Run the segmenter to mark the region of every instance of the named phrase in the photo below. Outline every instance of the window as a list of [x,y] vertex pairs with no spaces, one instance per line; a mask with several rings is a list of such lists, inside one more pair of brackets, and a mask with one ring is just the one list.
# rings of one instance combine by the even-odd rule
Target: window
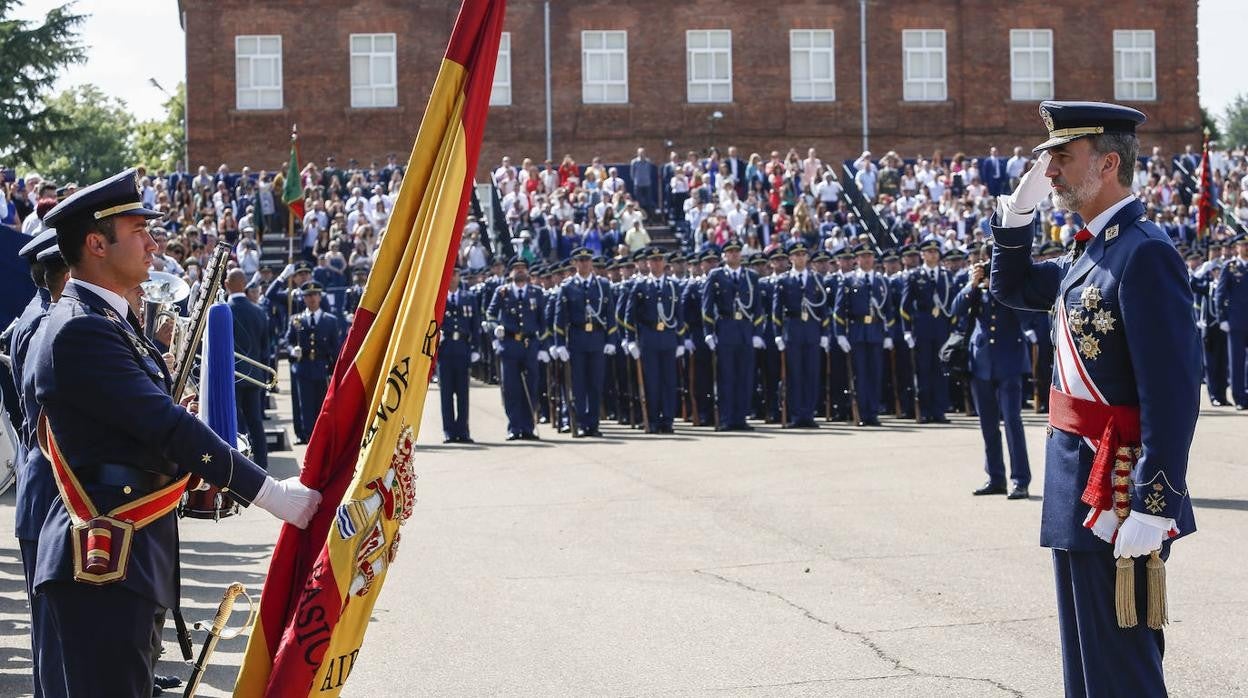
[[1114,52],[1114,61],[1115,99],[1124,100],[1147,101],[1156,100],[1155,55],[1155,36],[1153,30],[1115,30],[1113,34]]
[[907,101],[944,101],[947,97],[946,74],[946,35],[944,30],[904,30],[903,35],[903,54],[904,76],[903,98]]
[[283,105],[282,84],[282,40],[280,35],[252,35],[248,36],[236,36],[236,108],[240,110],[281,109]]
[[835,101],[834,60],[834,30],[790,30],[791,67],[791,98],[794,102],[817,101]]
[[1054,93],[1053,80],[1053,55],[1052,30],[1042,29],[1015,29],[1010,32],[1011,59],[1012,99],[1022,101],[1035,101],[1051,99]]
[[350,39],[351,106],[355,108],[397,107],[396,60],[396,34],[351,34]]
[[627,31],[583,31],[581,35],[582,41],[582,56],[583,104],[622,104],[628,102]]
[[511,49],[510,32],[502,32],[497,57],[490,100],[490,106],[509,106],[512,102],[511,69]]
[[687,102],[694,103],[732,102],[732,77],[731,32],[727,30],[691,30],[686,32],[687,40]]

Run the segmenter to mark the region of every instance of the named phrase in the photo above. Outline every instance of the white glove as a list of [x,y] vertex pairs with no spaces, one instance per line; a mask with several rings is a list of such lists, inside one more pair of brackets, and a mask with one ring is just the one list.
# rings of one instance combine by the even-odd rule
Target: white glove
[[851,353],[851,346],[849,341],[846,337],[842,336],[838,336],[837,341],[838,345],[843,353]]
[[505,329],[501,325],[494,327],[493,333],[496,338],[500,340],[505,337],[506,333]]
[[704,339],[710,351],[714,352],[716,349],[716,343],[715,336],[711,334],[707,334]]
[[570,362],[570,352],[566,346],[557,346],[552,351],[556,359],[565,362]]
[[694,351],[695,347],[694,343],[692,339],[684,339],[684,347],[687,352],[691,353]]
[[539,362],[546,363],[550,362],[550,357],[549,353],[545,350],[539,350],[537,357]]
[[1000,196],[1002,207],[1002,223],[1008,227],[1017,227],[1031,222],[1036,205],[1052,193],[1052,183],[1045,173],[1051,157],[1047,149],[1039,156],[1031,169],[1022,177],[1019,185],[1012,194]]
[[301,529],[306,528],[319,506],[321,499],[321,493],[303,486],[297,475],[279,481],[267,476],[253,501],[255,505],[271,513],[276,517]]
[[634,359],[640,359],[640,349],[638,343],[634,341],[629,341],[626,346],[626,350],[630,356]]
[[345,318],[348,324],[349,324],[353,323],[354,317],[354,313],[346,313]]
[[1173,520],[1163,517],[1155,516],[1132,511],[1119,529],[1115,544],[1114,554],[1116,558],[1145,556],[1161,548],[1162,543],[1169,535],[1174,526]]
[[302,348],[298,346],[291,347],[289,352],[290,356],[293,360],[297,361],[301,360],[302,354]]
[[764,340],[761,337],[755,336],[752,339],[752,344],[754,348],[758,350],[762,350],[766,348]]
[[903,337],[904,341],[909,349],[913,349],[916,345],[914,337],[912,332],[904,332]]
[[894,348],[894,344],[892,338],[886,337],[883,341],[883,350],[890,351]]
[[1027,340],[1029,342],[1033,344],[1037,343],[1038,340],[1036,332],[1034,330],[1028,329],[1023,332],[1024,336]]
[[613,356],[616,352],[616,347],[613,343],[604,344],[604,354],[608,356]]
[[501,341],[497,339],[492,341],[491,346],[495,354],[502,354],[502,348]]
[[963,340],[964,336],[962,333],[956,332],[952,332],[949,339],[956,343],[960,343]]
[[685,346],[678,344],[675,350],[675,358],[681,358],[685,353]]
[[1224,332],[1230,332],[1229,321],[1221,321],[1219,324],[1219,328]]
[[775,338],[775,343],[776,347],[780,352],[784,352],[786,346],[784,340],[780,335]]
[[1086,517],[1083,525],[1099,538],[1107,543],[1113,544],[1118,527],[1118,519],[1112,511],[1108,510],[1091,509]]
[[470,353],[470,363],[478,363],[481,359],[481,353],[474,351]]
[[1202,320],[1198,320],[1196,323],[1197,328],[1202,331],[1207,329],[1207,323]]
[[293,275],[294,271],[294,263],[288,263],[279,274],[277,278],[278,280],[283,282]]
[[830,350],[830,338],[825,335],[820,337],[819,344],[822,350],[826,352]]

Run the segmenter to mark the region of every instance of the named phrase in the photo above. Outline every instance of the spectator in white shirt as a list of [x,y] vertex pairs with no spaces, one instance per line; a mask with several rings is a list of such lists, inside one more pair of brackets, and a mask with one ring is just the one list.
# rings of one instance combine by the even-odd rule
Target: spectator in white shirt
[[1022,153],[1022,147],[1014,147],[1012,157],[1006,162],[1006,173],[1009,180],[1009,185],[1011,192],[1017,187],[1020,180],[1025,171],[1028,160]]

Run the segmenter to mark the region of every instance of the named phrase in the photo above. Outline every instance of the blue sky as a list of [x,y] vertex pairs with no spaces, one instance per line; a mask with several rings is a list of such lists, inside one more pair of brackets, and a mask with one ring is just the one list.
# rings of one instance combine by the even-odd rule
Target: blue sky
[[[94,83],[106,93],[124,100],[140,119],[160,116],[165,96],[148,82],[152,77],[169,91],[183,78],[185,67],[184,36],[178,19],[176,0],[148,0],[144,2],[119,2],[115,0],[78,0],[76,11],[90,16],[82,28],[83,39],[89,48],[89,61],[67,71],[57,89],[85,83]],[[1241,46],[1245,0],[1199,0],[1200,102],[1219,116],[1237,92],[1248,92],[1248,81],[1243,76]],[[28,0],[14,15],[20,18],[39,18],[51,8],[64,4],[64,0]]]

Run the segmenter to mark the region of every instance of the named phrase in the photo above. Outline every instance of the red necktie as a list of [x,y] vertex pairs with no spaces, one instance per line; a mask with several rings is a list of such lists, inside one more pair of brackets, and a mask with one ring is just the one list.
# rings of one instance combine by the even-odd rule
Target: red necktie
[[1085,243],[1092,239],[1093,235],[1085,226],[1079,230],[1074,237],[1075,242],[1080,243]]

